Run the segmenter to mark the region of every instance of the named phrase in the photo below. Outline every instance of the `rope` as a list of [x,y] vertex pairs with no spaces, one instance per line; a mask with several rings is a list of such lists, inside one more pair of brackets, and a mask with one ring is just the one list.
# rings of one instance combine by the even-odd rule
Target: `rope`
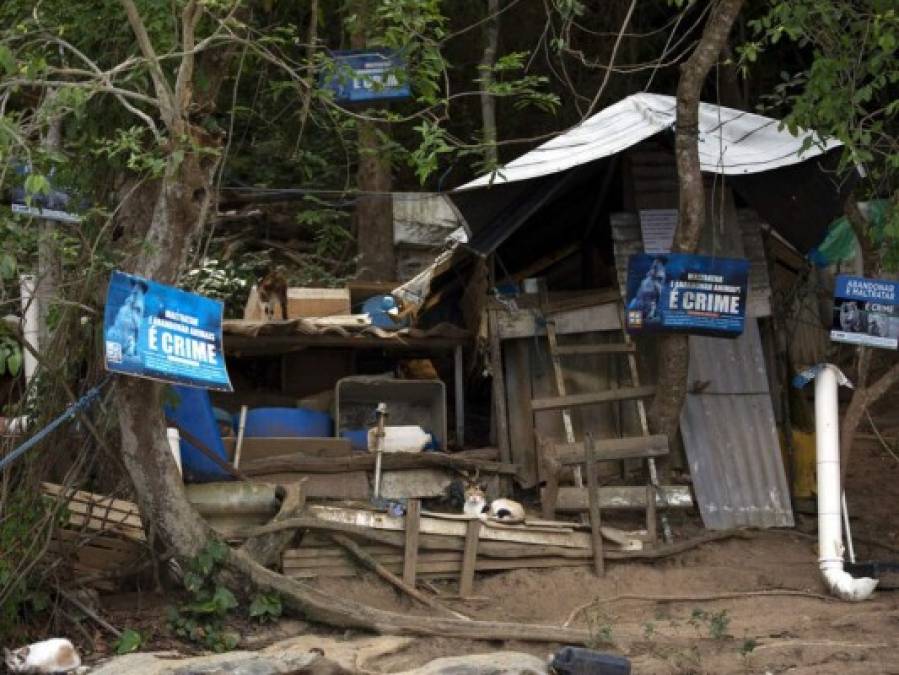
[[45,427],[14,450],[8,455],[0,460],[0,472],[5,468],[43,440],[56,429],[92,404],[97,398],[106,384],[111,380],[112,375],[108,374],[102,381],[90,390]]

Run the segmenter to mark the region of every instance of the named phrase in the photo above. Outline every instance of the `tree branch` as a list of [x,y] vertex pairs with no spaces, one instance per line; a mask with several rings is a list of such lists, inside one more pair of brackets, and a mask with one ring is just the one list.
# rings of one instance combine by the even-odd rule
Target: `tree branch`
[[151,77],[159,100],[159,106],[164,122],[170,131],[174,131],[175,122],[178,112],[175,107],[175,98],[171,88],[164,75],[157,55],[150,39],[143,21],[133,0],[120,0],[126,12],[129,23],[136,38],[142,54],[147,59]]

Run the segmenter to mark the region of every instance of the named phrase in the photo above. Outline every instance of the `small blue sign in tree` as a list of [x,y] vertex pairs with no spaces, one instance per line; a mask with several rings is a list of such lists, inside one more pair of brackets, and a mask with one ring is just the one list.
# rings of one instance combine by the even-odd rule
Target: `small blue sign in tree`
[[384,49],[367,49],[365,50],[349,50],[332,52],[333,67],[327,69],[322,77],[321,86],[333,92],[337,102],[359,102],[409,98],[411,94],[404,61],[396,52]]

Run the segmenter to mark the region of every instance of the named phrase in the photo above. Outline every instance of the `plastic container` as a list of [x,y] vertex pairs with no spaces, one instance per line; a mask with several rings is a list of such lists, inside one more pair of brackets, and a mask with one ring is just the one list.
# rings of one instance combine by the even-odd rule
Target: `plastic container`
[[[257,408],[248,410],[245,425],[244,436],[249,438],[292,437],[332,437],[334,429],[333,417],[326,413],[303,408]],[[235,416],[233,426],[238,427],[239,417]]]
[[340,436],[349,440],[352,448],[355,451],[368,451],[368,429],[348,429],[341,431]]
[[445,450],[447,446],[445,388],[443,382],[438,380],[403,380],[390,378],[366,376],[352,376],[338,380],[336,387],[336,403],[338,430],[341,435],[348,431],[373,428],[377,425],[376,409],[379,403],[386,403],[388,412],[387,426],[417,426],[431,432],[435,440],[434,449]]
[[625,658],[588,649],[568,646],[562,648],[555,654],[550,666],[559,675],[630,675],[631,671],[630,661]]
[[363,303],[362,308],[362,312],[369,315],[374,326],[384,329],[391,330],[396,330],[404,327],[408,324],[408,320],[395,321],[389,313],[392,310],[398,311],[397,303],[393,296],[389,295],[378,295],[370,298]]
[[[203,389],[178,385],[171,385],[178,399],[177,405],[168,405],[164,407],[166,416],[172,420],[203,444],[212,452],[224,461],[228,461],[225,449],[213,411],[207,390]],[[221,480],[230,480],[234,478],[182,437],[179,442],[183,475],[185,482],[207,482]]]
[[[385,426],[382,451],[387,453],[396,452],[420,452],[433,442],[432,436],[420,427],[413,425],[405,426]],[[377,427],[369,429],[367,440],[369,450],[373,452],[377,449],[377,441],[376,437]]]
[[169,427],[167,430],[167,437],[170,449],[178,469],[179,473],[183,478],[183,471],[181,459],[180,440],[180,434],[176,428]]

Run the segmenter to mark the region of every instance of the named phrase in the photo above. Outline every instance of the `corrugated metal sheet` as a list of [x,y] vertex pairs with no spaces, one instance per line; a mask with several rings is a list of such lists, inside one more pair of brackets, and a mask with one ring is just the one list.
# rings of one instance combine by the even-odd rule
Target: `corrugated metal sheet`
[[794,523],[765,367],[759,331],[755,320],[747,320],[743,335],[734,340],[690,336],[689,382],[704,386],[701,392],[689,394],[681,415],[681,429],[697,500],[704,523],[709,529],[729,529],[739,527],[791,527]]
[[[559,172],[618,153],[660,132],[674,128],[676,101],[674,97],[655,94],[641,93],[632,95],[612,105],[581,123],[504,166],[499,172],[481,177],[458,188],[464,190],[493,184],[525,180]],[[840,145],[830,140],[824,147],[813,145],[800,156],[799,152],[808,133],[795,137],[779,127],[779,120],[702,102],[699,113],[699,157],[702,171],[730,175],[752,174],[799,163]]]

